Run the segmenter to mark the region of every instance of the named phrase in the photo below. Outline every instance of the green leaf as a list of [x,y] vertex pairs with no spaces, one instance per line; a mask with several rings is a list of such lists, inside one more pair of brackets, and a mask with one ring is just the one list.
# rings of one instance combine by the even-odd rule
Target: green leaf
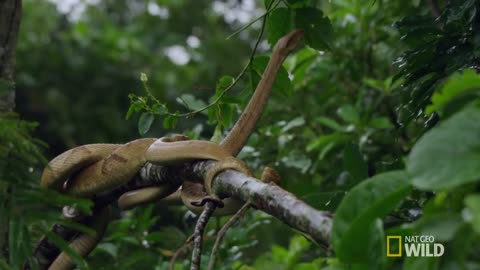
[[277,8],[271,12],[267,19],[266,25],[267,29],[268,37],[268,41],[273,47],[279,39],[283,36],[288,33],[293,29],[292,14],[289,9],[285,8]]
[[233,122],[234,108],[234,106],[230,104],[226,104],[222,103],[223,104],[219,104],[219,114],[218,112],[219,119],[219,123],[221,123],[223,127],[227,128],[231,127],[231,126]]
[[139,112],[144,108],[146,104],[144,99],[140,98],[134,94],[130,93],[128,96],[130,100],[130,105],[126,115],[126,120],[128,120],[134,112]]
[[331,150],[331,147],[342,144],[349,141],[351,138],[351,136],[347,134],[335,133],[327,135],[321,136],[317,138],[312,141],[307,145],[306,150],[308,152],[310,152],[314,150],[318,151],[321,153],[323,152],[322,156],[326,155],[325,151],[330,150]]
[[148,132],[154,120],[154,115],[148,112],[143,112],[145,113],[142,113],[139,119],[138,126],[138,128],[140,135],[143,135]]
[[433,214],[428,212],[428,210],[424,210],[424,216],[418,221],[417,228],[418,234],[423,235],[430,235],[434,236],[436,241],[444,242],[451,241],[455,236],[458,230],[464,223],[459,213],[443,212]]
[[375,118],[370,121],[369,124],[371,126],[378,129],[391,129],[395,127],[393,125],[387,117],[378,117],[380,118]]
[[[282,66],[278,72],[271,90],[277,92],[285,96],[290,96],[292,87],[291,82],[289,78],[288,73],[284,67]],[[252,89],[255,89],[269,61],[269,57],[265,56],[259,56],[254,59],[251,67],[254,72],[251,73],[251,76],[255,76],[255,78],[251,78]]]
[[469,69],[471,70],[466,70],[460,73],[456,73],[450,76],[446,83],[441,87],[436,89],[436,90],[432,97],[432,104],[426,108],[426,113],[430,114],[435,111],[438,111],[442,109],[455,99],[466,94],[474,92],[478,95],[480,88],[480,75],[475,72],[477,71]]
[[404,270],[434,270],[439,268],[439,262],[438,258],[432,257],[415,257],[411,256],[413,257],[407,257],[404,262],[403,267]]
[[423,190],[436,190],[455,187],[467,183],[480,180],[480,109],[474,106],[470,106],[452,116],[445,121],[429,131],[421,137],[419,141],[415,144],[408,158],[407,167],[407,171],[411,177],[411,181],[414,186]]
[[337,113],[345,122],[353,124],[358,124],[360,121],[360,116],[356,109],[353,106],[349,105],[342,105],[337,111]]
[[[367,268],[365,269],[372,270],[380,270],[384,269],[384,266],[386,262],[386,254],[385,233],[383,227],[383,223],[381,219],[377,218],[372,224],[365,232],[366,235],[368,235],[369,239],[365,246],[368,255],[367,262]],[[363,243],[361,242],[355,242],[358,243]]]
[[336,131],[340,131],[342,132],[346,130],[346,128],[337,123],[334,119],[326,117],[321,116],[316,118],[315,117],[315,121],[328,127]]
[[177,123],[178,119],[177,117],[172,115],[169,115],[164,119],[163,123],[163,127],[166,129],[170,129],[175,127]]
[[96,246],[96,250],[100,250],[103,251],[108,254],[114,258],[117,258],[118,254],[118,246],[115,245],[111,243],[101,243]]
[[358,147],[358,145],[354,144],[347,144],[344,149],[343,156],[343,163],[344,167],[349,173],[355,182],[362,180],[368,177],[368,167]]
[[165,104],[163,104],[155,103],[152,107],[151,111],[153,114],[162,115],[166,114],[168,111],[168,110]]
[[281,132],[284,133],[296,127],[301,127],[305,125],[305,120],[304,118],[300,116],[301,117],[297,117],[285,124],[286,125],[282,127]]
[[309,7],[307,8],[303,8],[295,9],[295,27],[305,30],[305,36],[306,44],[313,48],[317,50],[325,50],[330,49],[330,44],[333,38],[333,29],[329,18],[324,16],[323,12],[318,9]]
[[480,194],[472,194],[465,198],[465,204],[468,208],[470,212],[471,216],[471,218],[469,221],[477,234],[478,235],[480,235]]
[[[362,182],[350,190],[338,207],[333,220],[332,237],[332,243],[337,255],[342,261],[349,262],[369,262],[372,250],[364,248],[377,241],[374,236],[366,232],[371,229],[376,219],[384,216],[397,206],[410,191],[410,188],[407,177],[404,171],[393,171],[386,173],[380,174],[373,177]],[[362,243],[360,246],[356,243]]]
[[206,103],[203,101],[190,94],[184,94],[179,97],[176,100],[178,103],[186,107],[187,109],[192,110],[198,110],[206,106]]
[[233,83],[234,83],[235,79],[233,77],[229,76],[222,76],[217,83],[216,88],[216,96],[217,96],[223,92]]

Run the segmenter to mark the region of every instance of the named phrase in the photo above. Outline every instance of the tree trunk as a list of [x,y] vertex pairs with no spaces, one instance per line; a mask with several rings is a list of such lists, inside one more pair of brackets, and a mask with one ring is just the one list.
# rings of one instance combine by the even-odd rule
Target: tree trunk
[[21,7],[22,5],[21,0],[1,0],[0,3],[0,113],[13,111],[14,105],[14,101],[15,95],[14,82],[15,50],[21,15]]
[[[22,4],[21,0],[0,0],[0,118],[2,113],[13,111],[15,104],[14,72],[15,64],[15,51],[21,15],[21,10]],[[0,225],[0,254],[6,258],[8,258],[8,229],[9,221],[2,218]],[[7,203],[9,190],[7,185],[0,185],[0,196],[5,196],[4,203]]]

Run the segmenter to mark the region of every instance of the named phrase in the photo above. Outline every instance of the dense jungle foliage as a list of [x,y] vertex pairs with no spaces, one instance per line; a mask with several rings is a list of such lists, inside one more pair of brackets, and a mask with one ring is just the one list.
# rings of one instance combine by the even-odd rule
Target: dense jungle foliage
[[[67,223],[60,216],[62,205],[74,203],[88,212],[90,202],[39,189],[40,174],[47,161],[66,150],[79,145],[98,142],[123,143],[139,137],[158,137],[179,132],[195,138],[217,141],[234,123],[258,82],[274,43],[284,34],[299,28],[305,31],[305,43],[289,57],[277,79],[267,108],[257,130],[239,156],[258,172],[266,165],[276,168],[282,177],[282,187],[318,209],[334,212],[331,247],[325,250],[291,228],[261,211],[251,211],[228,232],[220,251],[218,269],[423,269],[480,269],[480,40],[480,3],[474,0],[426,1],[371,0],[367,1],[265,0],[188,1],[182,0],[105,0],[61,1],[25,0],[16,55],[16,114],[1,115],[0,124],[0,224],[8,228],[8,240],[0,258],[0,269],[19,269],[32,254],[36,241],[56,222]],[[171,258],[191,234],[196,219],[183,208],[152,205],[125,212],[117,211],[103,240],[86,260],[76,257],[80,269],[168,269]],[[428,235],[444,245],[444,255],[437,257],[387,257],[387,236]],[[212,218],[207,230],[203,261],[205,265],[217,230],[228,218]],[[178,257],[174,269],[189,269],[189,252]],[[198,113],[188,114],[210,104],[209,108]],[[67,244],[53,238],[63,249]]]

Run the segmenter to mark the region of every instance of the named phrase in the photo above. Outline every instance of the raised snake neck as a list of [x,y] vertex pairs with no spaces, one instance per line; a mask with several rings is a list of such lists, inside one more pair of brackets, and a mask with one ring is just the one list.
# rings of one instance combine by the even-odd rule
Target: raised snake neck
[[220,144],[223,148],[233,156],[237,155],[246,143],[249,137],[253,132],[257,123],[261,116],[268,100],[271,89],[275,81],[276,75],[286,57],[298,44],[301,38],[303,38],[303,31],[293,31],[280,39],[274,47],[270,60],[256,88],[254,93],[249,102],[232,129],[222,141]]

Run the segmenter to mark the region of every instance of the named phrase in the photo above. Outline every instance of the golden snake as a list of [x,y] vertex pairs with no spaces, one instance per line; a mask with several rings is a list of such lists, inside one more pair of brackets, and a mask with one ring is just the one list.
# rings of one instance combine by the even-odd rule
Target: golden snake
[[[181,191],[174,192],[171,187],[165,186],[143,188],[138,190],[127,192],[119,198],[119,206],[124,209],[159,199],[168,195],[181,199],[188,208],[197,213],[203,208],[192,205],[211,193],[212,182],[216,175],[226,169],[234,169],[250,175],[248,168],[240,161],[234,158],[246,142],[253,131],[261,115],[266,104],[277,73],[286,57],[297,45],[303,35],[303,31],[295,31],[286,35],[277,42],[269,62],[251,100],[232,129],[220,144],[197,140],[187,140],[183,137],[164,138],[156,139],[151,138],[139,139],[122,145],[114,144],[93,144],[80,146],[67,151],[53,159],[45,169],[42,175],[41,186],[70,194],[70,195],[89,198],[99,193],[117,188],[129,182],[147,162],[165,166],[174,165],[195,160],[214,160],[218,161],[208,172],[204,182],[199,182],[184,180]],[[82,235],[73,240],[71,246],[76,252],[85,257],[96,244],[103,233],[108,219],[104,213],[93,217],[92,226],[97,233],[93,236],[87,235]],[[222,200],[226,207],[217,209],[214,214],[219,215],[226,215],[234,213],[241,206],[241,202],[230,198]],[[66,254],[61,253],[48,269],[57,270],[71,269],[73,265]]]

